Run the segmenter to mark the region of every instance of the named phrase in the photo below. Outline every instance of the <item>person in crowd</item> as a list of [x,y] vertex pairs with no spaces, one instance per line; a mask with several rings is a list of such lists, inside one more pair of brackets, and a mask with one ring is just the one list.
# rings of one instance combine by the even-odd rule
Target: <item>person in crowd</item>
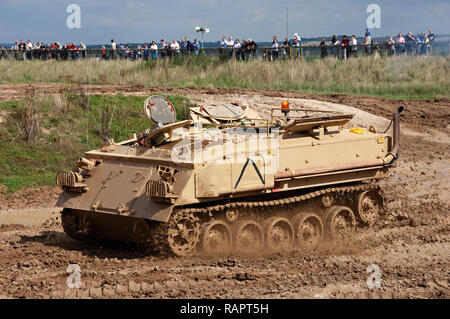
[[411,34],[413,33],[409,32],[408,33],[405,39],[406,45],[406,50],[408,55],[413,55],[415,42],[415,37]]
[[418,37],[418,41],[420,45],[420,49],[419,50],[421,55],[426,55],[427,53],[427,46],[429,43],[429,39],[425,34],[425,32],[421,32],[420,36]]
[[143,55],[142,48],[143,47],[139,44],[137,48],[137,52],[136,50],[137,55],[137,59],[138,61],[142,61]]
[[38,44],[36,46],[36,50],[38,51],[37,55],[38,59],[42,59],[40,60],[45,61],[47,60],[47,57],[46,46],[44,42],[38,42]]
[[391,56],[395,55],[395,42],[392,36],[391,36],[387,42],[386,44],[388,57],[389,56]]
[[124,59],[125,51],[125,47],[123,43],[121,42],[120,41],[119,48],[119,59],[122,59],[120,60]]
[[46,61],[47,59],[47,49],[46,51],[47,46],[44,42],[40,42],[40,45],[36,48],[39,53],[38,54],[39,58],[43,61]]
[[355,35],[352,35],[352,36],[349,42],[349,47],[348,49],[349,57],[357,57],[358,49],[358,43]]
[[195,55],[198,56],[199,54],[201,45],[200,44],[196,38],[195,38],[193,43],[192,43],[191,47]]
[[231,35],[230,37],[229,35],[228,41],[226,41],[226,47],[229,57],[231,58],[233,54],[234,42]]
[[242,61],[246,61],[247,58],[248,60],[248,43],[246,39],[242,39],[241,50],[241,59]]
[[23,39],[20,40],[19,49],[20,55],[23,60],[26,60],[26,45]]
[[67,43],[65,43],[62,49],[61,58],[62,60],[66,61],[68,58],[69,54],[70,50],[69,52],[69,47]]
[[31,48],[32,59],[40,60],[40,49],[41,43],[39,42],[35,43],[32,43],[32,50]]
[[331,42],[332,47],[332,51],[333,57],[338,58],[339,54],[340,42],[337,36],[333,34]]
[[19,45],[18,41],[15,41],[15,43],[11,48],[12,51],[13,49],[13,53],[14,59],[16,59],[17,61],[18,57]]
[[132,61],[136,61],[137,59],[137,50],[130,49],[130,58],[128,58]]
[[428,38],[430,43],[433,43],[434,39],[435,41],[435,36],[432,30],[433,29],[429,29],[428,34]]
[[404,54],[405,52],[405,45],[406,41],[402,34],[403,33],[399,33],[396,39],[396,43],[398,50],[396,50],[397,54]]
[[107,47],[103,46],[101,48],[101,56],[103,60],[106,60],[107,58],[106,48]]
[[114,40],[115,39],[111,39],[111,51],[110,56],[111,60],[115,60],[117,56],[116,54],[117,46]]
[[143,57],[144,61],[148,61],[150,56],[149,46],[148,48],[147,44],[144,44],[143,53]]
[[297,58],[301,56],[301,39],[296,32],[293,37],[292,47],[294,51],[294,57]]
[[249,50],[251,53],[252,58],[255,59],[256,59],[257,55],[257,47],[258,47],[256,43],[255,43],[250,37],[248,41],[248,46]]
[[429,54],[432,54],[432,48],[435,38],[435,36],[432,30],[433,29],[429,29],[428,33],[428,37],[427,35],[429,42]]
[[49,44],[47,44],[46,47],[46,52],[45,56],[46,54],[46,59],[49,59],[47,60],[51,59],[52,53],[52,46]]
[[53,42],[50,47],[50,57],[53,59],[59,60],[59,50],[57,50],[57,43]]
[[181,43],[177,42],[174,38],[171,44],[170,43],[170,48],[173,53],[173,54],[178,55],[180,52],[180,44]]
[[158,47],[155,41],[152,41],[152,43],[150,47],[151,54],[151,58],[154,60],[156,60],[158,57]]
[[276,36],[273,36],[272,49],[271,56],[273,61],[278,60],[279,46]]
[[26,44],[25,46],[26,58],[27,60],[31,60],[32,58],[32,50],[33,46],[30,40],[28,39]]
[[239,61],[241,57],[241,54],[242,44],[241,44],[239,39],[236,39],[233,46],[233,49],[235,53],[235,57],[237,61]]
[[186,43],[184,36],[182,39],[181,37],[180,44],[180,51],[182,55],[186,55],[187,53],[187,41]]
[[75,43],[72,43],[72,60],[77,60],[79,57],[79,51]]
[[327,56],[327,46],[325,38],[321,38],[321,43],[320,41],[319,48],[320,46],[321,59],[325,59]]
[[83,59],[86,58],[86,53],[87,49],[86,45],[82,42],[81,41],[79,45],[79,49],[81,52],[81,56]]
[[431,46],[430,41],[428,35],[426,35],[425,34],[424,39],[423,45],[424,55],[430,55],[431,53]]
[[280,45],[280,47],[282,50],[282,59],[285,60],[288,56],[290,59],[291,44],[288,38],[289,37],[286,37],[284,42]]
[[69,55],[70,54],[73,61],[72,48],[72,43],[70,43],[67,45],[67,50]]
[[171,49],[171,45],[168,40],[167,42],[166,40],[165,47],[166,56],[170,58],[171,60],[173,56],[173,51]]
[[192,45],[192,44],[188,37],[186,35],[185,39],[186,45],[186,53],[189,54],[192,52],[193,52]]
[[364,43],[365,49],[365,54],[368,55],[372,54],[372,37],[370,31],[371,30],[367,31],[366,31],[365,35],[365,39],[363,45]]
[[221,54],[225,51],[227,44],[226,37],[223,35],[221,39],[221,41],[219,41],[219,54]]
[[341,39],[341,50],[340,56],[341,54],[341,59],[346,60],[347,58],[347,51],[349,44],[349,40],[346,35],[343,35]]
[[161,39],[159,45],[160,56],[163,60],[166,56],[165,50],[166,44],[165,42],[164,39]]
[[57,60],[61,60],[62,59],[63,45],[59,42],[57,42],[56,45],[56,56]]

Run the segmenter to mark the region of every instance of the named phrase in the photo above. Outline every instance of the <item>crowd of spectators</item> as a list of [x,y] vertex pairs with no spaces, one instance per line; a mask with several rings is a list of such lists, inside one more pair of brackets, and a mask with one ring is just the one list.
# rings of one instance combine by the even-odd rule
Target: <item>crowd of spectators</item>
[[108,49],[105,45],[101,47],[101,55],[96,57],[98,61],[109,59],[114,60],[118,59],[139,60],[147,61],[151,59],[155,60],[159,58],[163,58],[167,57],[171,58],[176,55],[183,54],[181,55],[192,54],[198,55],[200,51],[200,44],[196,38],[191,42],[187,36],[178,41],[174,39],[170,42],[163,39],[160,40],[159,45],[154,41],[148,44],[138,45],[137,48],[131,48],[120,41],[119,46],[112,38],[111,45]]
[[[174,39],[170,42],[162,39],[157,43],[153,41],[147,44],[139,45],[135,49],[121,43],[117,44],[112,38],[110,45],[101,47],[95,54],[97,61],[110,59],[131,60],[154,60],[162,58],[170,58],[181,55],[199,55],[203,47],[197,39],[190,41],[188,37],[183,37],[178,41]],[[283,42],[278,42],[277,36],[273,36],[272,45],[261,50],[258,50],[258,46],[251,38],[242,40],[224,36],[218,42],[218,52],[221,57],[233,57],[237,60],[251,60],[257,57],[258,52],[262,54],[263,59],[273,60],[291,58],[297,58],[302,56],[302,40],[296,32],[291,40],[287,36]],[[77,45],[73,43],[67,43],[63,45],[58,42],[47,44],[43,42],[33,43],[29,40],[19,40],[8,51],[4,46],[0,46],[0,59],[12,57],[16,59],[31,60],[47,60],[51,59],[62,60],[75,60],[88,57],[86,45],[81,42]],[[323,37],[319,45],[321,59],[330,56],[343,59],[357,56],[359,51],[363,50],[366,56],[372,54],[378,47],[374,43],[371,31],[367,28],[360,44],[355,35],[348,37],[344,34],[340,39],[334,34],[329,42]],[[414,35],[409,31],[405,37],[400,32],[397,37],[390,37],[386,43],[382,44],[388,55],[430,55],[435,36],[430,28],[427,36],[424,31],[419,35]]]
[[[340,39],[335,35],[333,35],[329,44],[328,45],[324,37],[322,38],[320,44],[321,58],[324,58],[330,55],[338,58],[345,59],[353,56],[357,56],[358,52],[358,48],[363,48],[365,55],[369,55],[373,53],[375,49],[379,49],[374,43],[372,34],[369,29],[366,29],[362,43],[360,45],[355,35],[348,37],[344,35]],[[384,45],[388,55],[390,56],[397,55],[430,55],[432,45],[435,39],[435,36],[430,28],[427,35],[423,32],[414,36],[410,31],[405,39],[400,32],[394,41],[394,37],[390,37]]]
[[[64,43],[64,46],[58,42],[47,44],[43,42],[32,43],[29,39],[24,43],[24,40],[16,41],[17,42],[8,50],[14,59],[33,60],[31,59],[46,60],[53,59],[62,60],[66,60],[70,59],[75,60],[80,57],[86,57],[86,45],[80,42],[78,46],[74,43]],[[9,56],[5,47],[1,45],[0,52],[0,58],[8,58]]]

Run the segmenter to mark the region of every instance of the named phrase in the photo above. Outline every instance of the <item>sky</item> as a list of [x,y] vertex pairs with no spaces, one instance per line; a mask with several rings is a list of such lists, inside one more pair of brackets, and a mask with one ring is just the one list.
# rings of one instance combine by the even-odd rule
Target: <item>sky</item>
[[[195,26],[209,27],[211,32],[205,35],[205,41],[211,42],[216,41],[223,35],[239,38],[251,38],[256,41],[271,41],[273,34],[283,39],[286,35],[286,8],[288,12],[288,34],[291,39],[296,32],[303,38],[347,34],[363,35],[369,15],[366,11],[369,4],[377,4],[380,8],[380,27],[372,30],[373,36],[385,36],[408,32],[418,33],[432,28],[435,34],[450,34],[450,0],[373,0],[369,1],[351,0],[246,0],[237,1],[217,0],[188,0],[184,1],[160,0],[29,0],[0,0],[0,42],[11,43],[20,39],[49,42],[83,42],[87,44],[108,43],[113,38],[117,41],[140,43],[152,41],[179,39],[184,36],[201,38],[201,34],[195,34]],[[80,8],[80,28],[68,28],[66,22],[70,14],[65,11],[70,4],[77,4]]]

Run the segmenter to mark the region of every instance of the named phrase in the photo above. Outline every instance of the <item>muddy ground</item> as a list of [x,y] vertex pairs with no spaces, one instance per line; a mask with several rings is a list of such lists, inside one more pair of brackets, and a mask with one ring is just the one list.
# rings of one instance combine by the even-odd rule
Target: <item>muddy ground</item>
[[[400,105],[407,107],[402,120],[401,157],[390,173],[390,177],[382,183],[387,197],[386,218],[373,229],[361,230],[351,243],[339,245],[325,244],[313,253],[293,252],[289,254],[253,257],[231,256],[216,258],[198,256],[183,258],[155,256],[144,250],[125,245],[98,245],[75,242],[63,233],[58,210],[51,207],[55,203],[59,190],[49,187],[33,190],[24,190],[12,195],[0,195],[0,275],[0,297],[5,298],[125,298],[129,297],[144,298],[410,298],[450,298],[450,219],[449,215],[450,161],[450,140],[449,135],[450,101],[407,101],[338,95],[314,95],[290,93],[294,103],[306,103],[310,100],[337,103],[357,108],[360,112],[361,119],[375,117],[379,126],[383,127],[392,112]],[[113,94],[119,90],[127,94],[147,94],[164,91],[208,100],[212,93],[220,100],[226,101],[250,98],[261,105],[259,111],[264,114],[264,106],[280,96],[281,92],[228,89],[184,89],[104,86],[89,86],[84,89],[89,93]],[[0,85],[0,101],[22,98],[26,85]],[[68,264],[78,264],[81,270],[81,289],[67,289]],[[366,269],[370,264],[379,265],[381,272],[381,288],[368,289],[366,282],[370,274]],[[65,89],[61,84],[42,84],[36,86],[45,94],[55,94]]]

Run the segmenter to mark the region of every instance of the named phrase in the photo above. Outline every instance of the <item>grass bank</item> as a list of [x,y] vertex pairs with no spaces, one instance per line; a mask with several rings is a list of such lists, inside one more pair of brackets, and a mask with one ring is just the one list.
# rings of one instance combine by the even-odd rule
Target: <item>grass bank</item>
[[[64,169],[72,169],[76,159],[85,151],[96,148],[103,142],[103,137],[107,136],[118,141],[128,139],[133,133],[137,133],[150,127],[150,123],[143,113],[143,103],[146,97],[124,96],[120,95],[112,96],[88,96],[69,92],[64,94],[51,96],[34,96],[30,94],[26,99],[0,103],[0,185],[7,185],[7,192],[13,192],[21,188],[48,185],[55,185],[55,177],[57,172]],[[177,95],[168,96],[176,108],[178,120],[182,116],[184,106],[190,103],[187,98]],[[30,119],[29,115],[30,104],[36,112],[37,120],[38,130],[29,137]]]
[[258,60],[247,62],[238,62],[234,60],[222,60],[215,58],[189,57],[185,59],[175,59],[171,62],[157,61],[142,62],[120,61],[104,61],[84,60],[60,62],[56,61],[0,61],[0,83],[71,82],[90,84],[111,84],[124,85],[218,87],[260,89],[289,89],[308,93],[321,94],[341,93],[345,94],[418,99],[450,98],[450,57],[435,56],[403,57],[390,57],[370,56],[341,61],[331,58],[323,60],[317,59],[307,62],[298,60],[270,62]]

